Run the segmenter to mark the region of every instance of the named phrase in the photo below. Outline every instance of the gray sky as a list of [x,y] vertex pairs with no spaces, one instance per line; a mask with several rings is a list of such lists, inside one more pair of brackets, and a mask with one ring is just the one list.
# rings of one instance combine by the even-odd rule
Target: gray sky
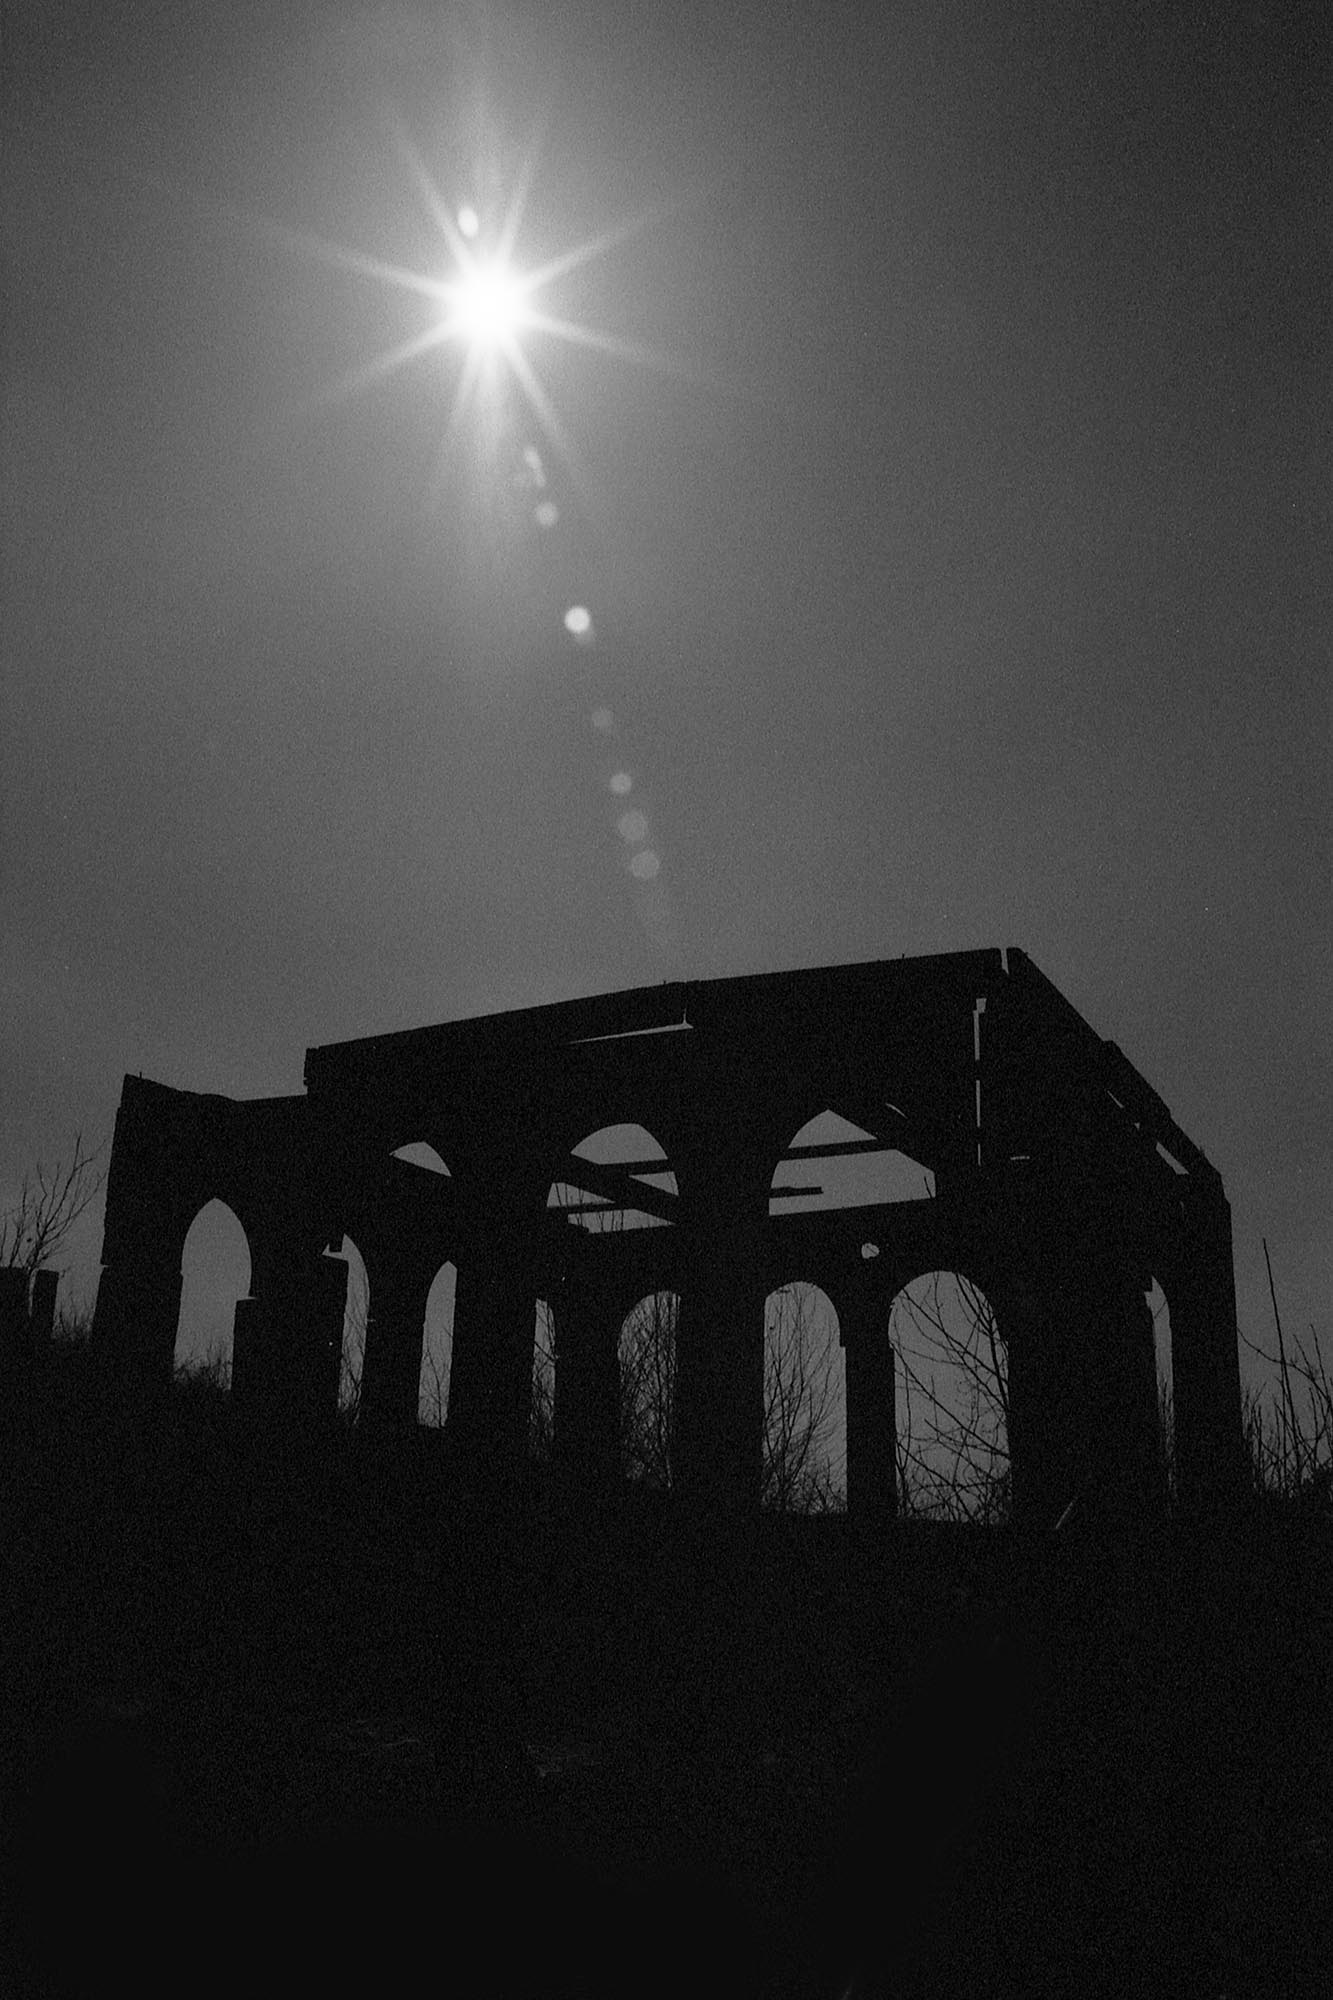
[[[1022,944],[1100,1032],[1118,1041],[1221,1170],[1234,1203],[1241,1325],[1267,1336],[1266,1233],[1290,1324],[1329,1326],[1330,1245],[1328,37],[1323,8],[515,6],[481,10],[198,6],[6,7],[3,726],[3,1179],[110,1125],[123,1071],[242,1096],[298,1089],[307,1044],[638,983],[996,944]],[[436,277],[451,263],[394,132],[405,132],[450,208],[473,201],[490,230],[536,147],[516,258],[530,268],[624,224],[637,227],[542,294],[549,311],[666,356],[670,370],[534,332],[525,345],[572,451],[559,450],[519,392],[473,401],[444,452],[461,351],[447,345],[345,396],[338,381],[431,325],[431,303],[300,247],[306,234]],[[560,617],[576,601],[592,612],[594,644],[571,640]],[[512,478],[531,443],[549,484],[539,492]]]

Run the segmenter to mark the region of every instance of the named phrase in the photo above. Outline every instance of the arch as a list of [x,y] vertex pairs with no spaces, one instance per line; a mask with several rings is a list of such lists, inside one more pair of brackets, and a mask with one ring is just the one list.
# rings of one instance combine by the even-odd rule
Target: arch
[[774,1512],[805,1513],[832,1511],[846,1503],[846,1386],[839,1317],[826,1291],[804,1279],[796,1279],[768,1292],[764,1313],[764,1423],[761,1504]]
[[897,1447],[902,1511],[958,1520],[997,1521],[1008,1517],[1011,1497],[1007,1347],[989,1296],[968,1274],[955,1270],[932,1270],[902,1285],[891,1302],[887,1331],[895,1356]]
[[443,1427],[447,1418],[457,1274],[457,1268],[452,1260],[446,1260],[435,1275],[425,1300],[418,1393],[418,1422],[433,1428]]
[[624,1317],[618,1339],[618,1359],[621,1473],[628,1481],[664,1492],[672,1487],[676,1370],[676,1337],[680,1300],[674,1291],[658,1291],[643,1296]]
[[249,1297],[253,1263],[248,1236],[234,1209],[217,1197],[204,1202],[187,1228],[181,1250],[181,1293],[173,1353],[173,1371],[209,1372],[225,1387],[230,1387],[235,1313],[238,1300]]
[[547,1194],[547,1209],[563,1209],[570,1224],[596,1234],[670,1225],[679,1193],[676,1174],[663,1147],[643,1125],[626,1123],[598,1128],[579,1141],[559,1164]]
[[[828,1107],[805,1121],[789,1141],[772,1174],[769,1216],[786,1215],[928,1199],[935,1193],[934,1175],[926,1165],[886,1142],[885,1138]],[[799,1160],[785,1157],[793,1152],[803,1155]]]

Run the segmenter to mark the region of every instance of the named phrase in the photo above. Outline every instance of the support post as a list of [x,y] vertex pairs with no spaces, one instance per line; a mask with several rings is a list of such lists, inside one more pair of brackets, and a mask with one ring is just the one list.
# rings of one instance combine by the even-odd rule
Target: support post
[[420,1277],[398,1269],[381,1270],[378,1266],[373,1277],[364,1346],[358,1423],[364,1434],[380,1437],[411,1435],[417,1421],[426,1296]]
[[1230,1206],[1219,1187],[1196,1198],[1186,1213],[1184,1249],[1170,1291],[1175,1447],[1179,1493],[1185,1504],[1200,1510],[1227,1509],[1237,1505],[1245,1489]]
[[620,1479],[620,1411],[619,1320],[592,1288],[568,1283],[555,1306],[555,1373],[554,1450],[561,1487],[571,1506],[595,1508],[612,1497]]
[[896,1419],[895,1357],[887,1334],[887,1312],[869,1299],[849,1303],[839,1321],[845,1359],[847,1495],[848,1516],[856,1526],[873,1527],[889,1522],[897,1514]]
[[467,1481],[485,1487],[513,1484],[526,1458],[531,1407],[536,1291],[522,1267],[515,1269],[509,1246],[476,1241],[459,1255],[447,1435]]
[[764,1287],[761,1268],[745,1232],[737,1231],[722,1239],[699,1243],[692,1276],[682,1292],[678,1331],[676,1461],[681,1497],[733,1515],[756,1510],[762,1482],[764,1399]]
[[182,1276],[179,1264],[125,1254],[102,1266],[94,1320],[94,1343],[112,1377],[128,1389],[167,1388],[170,1384],[180,1311]]

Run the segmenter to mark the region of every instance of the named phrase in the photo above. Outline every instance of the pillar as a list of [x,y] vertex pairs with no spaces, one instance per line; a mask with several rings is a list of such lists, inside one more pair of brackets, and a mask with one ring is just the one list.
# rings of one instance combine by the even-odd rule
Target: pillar
[[990,1298],[1007,1336],[1009,1417],[1008,1424],[1014,1522],[1049,1530],[1086,1488],[1086,1466],[1079,1448],[1078,1410],[1081,1402],[1078,1374],[1085,1350],[1077,1336],[1078,1299],[1063,1274],[1024,1255],[1020,1265],[994,1284]]
[[1068,1413],[1082,1474],[1082,1507],[1102,1525],[1143,1518],[1157,1510],[1165,1498],[1158,1441],[1156,1374],[1152,1322],[1145,1298],[1150,1274],[1103,1240],[1085,1236],[1074,1273],[1066,1278],[1062,1291],[1066,1320],[1058,1368],[1067,1376]]
[[170,1384],[180,1310],[182,1279],[178,1253],[174,1264],[160,1256],[139,1256],[129,1249],[104,1265],[99,1280],[93,1332],[94,1344],[112,1376],[127,1385],[166,1387]]
[[897,1513],[896,1392],[894,1357],[887,1330],[887,1307],[871,1296],[850,1300],[839,1311],[840,1334],[845,1356],[847,1497],[848,1517],[857,1525],[871,1526],[891,1520]]
[[1206,1189],[1187,1203],[1181,1251],[1169,1290],[1177,1479],[1180,1497],[1187,1505],[1203,1509],[1236,1505],[1245,1490],[1230,1207],[1218,1184],[1215,1190]]
[[361,1379],[358,1424],[364,1433],[411,1435],[417,1423],[426,1300],[431,1280],[424,1272],[368,1261],[370,1289]]
[[233,1326],[232,1390],[238,1404],[257,1415],[273,1415],[304,1424],[331,1422],[335,1414],[348,1272],[345,1260],[300,1249],[291,1252],[269,1243],[254,1257],[258,1273],[253,1296],[237,1302]]
[[621,1432],[619,1345],[621,1316],[614,1302],[598,1296],[592,1286],[569,1283],[562,1288],[555,1306],[555,1457],[562,1488],[573,1505],[598,1503],[614,1494],[621,1477]]
[[252,1296],[237,1299],[233,1319],[231,1389],[234,1406],[248,1413],[257,1413],[273,1401],[275,1390],[273,1378],[273,1356],[263,1334],[263,1311],[259,1301]]
[[763,1472],[765,1283],[753,1235],[741,1226],[728,1231],[718,1230],[696,1246],[681,1295],[678,1325],[676,1395],[676,1473],[681,1498],[734,1513],[757,1509]]
[[49,1346],[54,1336],[55,1306],[59,1280],[58,1272],[43,1269],[35,1273],[32,1286],[30,1321],[31,1337],[35,1349],[42,1351]]
[[4,1425],[15,1412],[15,1404],[20,1395],[20,1385],[26,1377],[29,1334],[28,1305],[28,1273],[20,1268],[0,1267],[0,1406],[0,1425]]
[[19,1267],[2,1267],[0,1271],[0,1346],[6,1358],[21,1356],[26,1348],[29,1328],[28,1305],[29,1278],[27,1270]]
[[483,1485],[512,1483],[526,1459],[531,1406],[536,1287],[524,1266],[515,1264],[513,1244],[476,1236],[458,1257],[449,1404],[446,1432],[456,1457],[469,1479]]

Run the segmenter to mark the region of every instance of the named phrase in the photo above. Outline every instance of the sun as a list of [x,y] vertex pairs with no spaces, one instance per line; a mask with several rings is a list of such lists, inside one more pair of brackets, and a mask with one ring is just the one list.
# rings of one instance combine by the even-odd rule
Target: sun
[[648,225],[647,214],[604,231],[531,268],[514,257],[536,153],[528,154],[507,202],[489,216],[470,201],[451,202],[436,183],[402,128],[394,123],[395,148],[440,236],[444,269],[413,269],[307,234],[268,225],[269,232],[300,251],[424,300],[430,309],[427,322],[395,346],[374,355],[327,388],[318,400],[335,400],[364,391],[432,353],[454,354],[458,362],[441,453],[447,457],[456,445],[469,410],[487,424],[513,386],[530,407],[551,442],[573,471],[576,456],[538,373],[534,349],[549,341],[572,343],[629,362],[672,371],[665,356],[552,311],[550,289]]
[[489,353],[511,350],[522,331],[532,324],[531,285],[505,259],[500,257],[471,260],[460,276],[443,287],[448,330],[476,349]]

